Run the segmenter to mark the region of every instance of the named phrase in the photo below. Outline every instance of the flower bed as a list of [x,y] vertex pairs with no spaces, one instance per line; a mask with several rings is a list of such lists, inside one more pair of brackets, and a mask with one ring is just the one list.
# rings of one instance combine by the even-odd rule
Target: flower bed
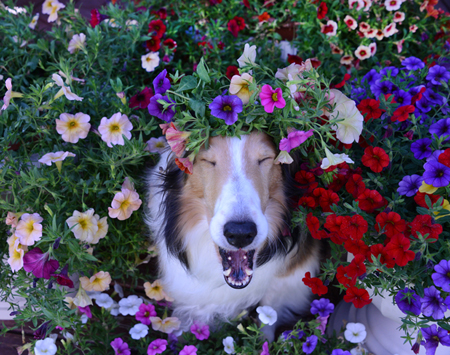
[[[163,9],[161,2],[121,7],[116,4],[93,12],[89,23],[80,17],[71,4],[45,1],[41,15],[58,24],[45,34],[36,32],[35,19],[23,12],[16,14],[0,8],[3,45],[0,54],[4,62],[0,74],[5,85],[0,122],[0,141],[3,148],[0,159],[0,192],[2,247],[1,299],[14,295],[26,298],[24,307],[10,304],[18,326],[32,320],[36,339],[22,347],[40,353],[138,354],[179,353],[294,353],[347,355],[350,350],[363,352],[365,331],[360,324],[343,324],[344,338],[326,337],[325,328],[334,306],[326,297],[312,301],[310,319],[301,321],[270,345],[264,339],[260,328],[274,323],[278,315],[268,306],[214,329],[198,322],[180,336],[178,319],[170,316],[170,298],[159,283],[152,259],[156,254],[143,223],[144,168],[152,166],[165,143],[159,124],[173,121],[165,135],[182,168],[189,172],[198,149],[213,135],[238,135],[256,127],[272,135],[280,150],[278,163],[290,163],[294,155],[302,164],[295,177],[303,194],[294,213],[294,221],[329,246],[331,257],[324,263],[321,274],[302,280],[320,297],[336,282],[344,300],[359,308],[371,303],[371,297],[383,291],[389,294],[393,304],[404,313],[402,328],[415,351],[423,344],[430,355],[436,347],[449,346],[450,256],[448,239],[450,166],[449,65],[444,57],[426,61],[410,55],[417,50],[425,55],[446,53],[443,36],[432,49],[426,41],[419,43],[413,32],[404,31],[403,56],[390,57],[396,36],[378,46],[377,55],[352,67],[340,63],[312,39],[294,42],[300,52],[319,57],[304,63],[292,55],[287,69],[274,42],[280,39],[276,31],[285,22],[298,22],[298,33],[311,33],[318,20],[350,13],[365,16],[364,8],[349,10],[346,5],[308,4],[303,8],[290,2],[223,3],[219,1],[200,2],[197,13],[181,5]],[[435,36],[448,18],[422,3],[424,10],[413,24]],[[345,24],[339,24],[336,44],[350,53],[356,49]],[[329,91],[330,81],[321,74],[352,71],[352,76]],[[373,3],[369,13],[384,14],[386,24],[395,14],[387,8],[378,10]],[[190,109],[183,119],[173,117],[182,107]],[[424,15],[438,16],[438,22]],[[224,104],[233,109],[224,113]],[[396,65],[384,65],[388,59]],[[354,257],[346,262],[348,252]]]

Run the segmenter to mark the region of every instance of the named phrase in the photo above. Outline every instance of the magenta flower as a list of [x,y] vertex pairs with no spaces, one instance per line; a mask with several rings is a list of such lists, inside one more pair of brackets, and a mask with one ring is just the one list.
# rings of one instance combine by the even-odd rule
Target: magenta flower
[[35,277],[40,278],[50,279],[51,275],[59,268],[59,262],[56,260],[49,260],[49,254],[48,252],[44,254],[40,248],[35,248],[25,254],[23,258],[23,266],[26,272],[32,272]]
[[261,354],[259,355],[270,355],[269,350],[268,342],[266,341],[263,345]]
[[194,323],[190,329],[191,333],[195,335],[195,337],[199,340],[204,340],[208,339],[210,334],[209,327],[208,325],[204,324],[205,325],[195,322]]
[[275,107],[280,108],[280,109],[285,107],[286,103],[282,96],[282,92],[281,88],[277,88],[274,91],[270,85],[267,84],[262,87],[260,94],[261,103],[264,107],[264,110],[268,113],[272,113]]
[[156,339],[149,344],[147,352],[147,355],[154,355],[159,354],[165,351],[166,349],[167,343],[168,345],[167,340],[161,339]]
[[[56,278],[56,282],[60,285],[64,286],[68,286],[70,288],[74,288],[74,286],[73,281],[69,278],[68,273],[68,264],[66,264],[63,268],[59,274],[52,273],[51,276]],[[57,248],[52,247],[55,249]]]
[[82,313],[86,314],[89,319],[93,318],[92,317],[92,314],[89,306],[85,306],[87,307],[78,307],[79,311]]
[[121,338],[115,338],[110,344],[113,349],[114,349],[115,353],[115,355],[130,355],[131,353],[130,349],[128,348],[128,344],[124,342]]
[[184,348],[180,351],[179,355],[197,355],[197,348],[195,346],[191,345],[186,345],[188,346],[184,346]]
[[155,307],[151,304],[145,305],[147,304],[142,303],[139,307],[139,311],[137,312],[135,316],[136,320],[140,322],[145,325],[149,325],[151,324],[150,317],[155,317],[157,316],[157,312],[155,311]]
[[304,132],[306,131],[294,131],[289,133],[287,138],[283,138],[280,142],[279,147],[280,150],[283,150],[289,152],[293,149],[297,147],[306,141],[309,137],[313,135],[313,131],[311,128],[311,130]]
[[138,108],[143,109],[147,108],[150,102],[150,100],[154,95],[153,90],[150,88],[146,87],[146,88],[130,98],[129,105],[130,108]]

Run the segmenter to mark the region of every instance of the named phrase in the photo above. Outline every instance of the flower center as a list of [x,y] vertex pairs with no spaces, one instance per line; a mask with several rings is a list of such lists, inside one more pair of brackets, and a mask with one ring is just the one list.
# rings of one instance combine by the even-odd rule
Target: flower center
[[111,125],[111,131],[116,131],[120,130],[120,127],[117,125]]
[[77,122],[75,121],[71,121],[69,124],[70,127],[72,128],[76,128],[77,126]]
[[362,50],[360,53],[361,56],[365,56],[367,54],[366,51]]
[[226,105],[223,107],[223,111],[232,111],[232,109],[230,105]]
[[277,102],[278,100],[278,94],[277,93],[273,93],[272,96],[271,95],[273,101]]
[[144,317],[147,317],[145,318],[149,317],[150,313],[147,311],[146,313],[145,311]]
[[128,200],[128,199],[124,201],[121,203],[120,209],[127,209],[129,207],[130,203]]
[[79,225],[83,228],[81,229],[85,229],[87,227],[87,223],[85,219],[82,219],[78,221]]
[[34,223],[35,222],[31,221],[27,223],[26,228],[27,232],[31,234],[34,230]]

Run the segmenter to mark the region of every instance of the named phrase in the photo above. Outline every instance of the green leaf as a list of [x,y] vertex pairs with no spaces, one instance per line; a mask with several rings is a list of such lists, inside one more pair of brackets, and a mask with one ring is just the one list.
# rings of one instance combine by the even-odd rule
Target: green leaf
[[210,78],[207,70],[205,64],[203,57],[200,61],[200,62],[197,67],[197,71],[196,71],[199,76],[201,80],[207,83],[210,83],[211,79]]
[[438,322],[438,325],[444,329],[448,331],[450,331],[450,324],[449,324],[445,322]]
[[195,99],[190,99],[190,100],[188,103],[192,110],[194,110],[198,118],[199,117],[204,117],[205,113],[205,104],[203,101]]
[[177,90],[177,92],[181,92],[193,89],[197,86],[197,80],[194,76],[188,75],[190,76],[185,76],[181,78],[180,84]]
[[248,115],[246,118],[246,123],[249,124],[258,117],[256,116],[258,115]]

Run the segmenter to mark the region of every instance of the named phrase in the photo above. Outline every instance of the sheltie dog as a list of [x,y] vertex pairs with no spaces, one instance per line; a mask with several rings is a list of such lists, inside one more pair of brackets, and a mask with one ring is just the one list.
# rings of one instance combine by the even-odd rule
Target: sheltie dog
[[216,320],[231,320],[244,310],[259,304],[271,306],[277,313],[278,319],[275,324],[263,328],[269,340],[273,340],[276,327],[295,323],[300,314],[307,312],[312,295],[310,289],[303,284],[302,279],[309,270],[313,276],[319,269],[319,244],[298,227],[291,228],[290,212],[294,195],[300,192],[295,186],[290,166],[274,165],[276,154],[275,146],[269,136],[255,131],[240,137],[215,137],[210,139],[208,148],[200,151],[194,162],[192,175],[187,175],[178,168],[170,151],[163,153],[158,164],[147,175],[148,191],[147,222],[158,250],[160,275],[164,289],[173,299],[174,316],[180,319],[185,329],[195,321],[212,325]]

